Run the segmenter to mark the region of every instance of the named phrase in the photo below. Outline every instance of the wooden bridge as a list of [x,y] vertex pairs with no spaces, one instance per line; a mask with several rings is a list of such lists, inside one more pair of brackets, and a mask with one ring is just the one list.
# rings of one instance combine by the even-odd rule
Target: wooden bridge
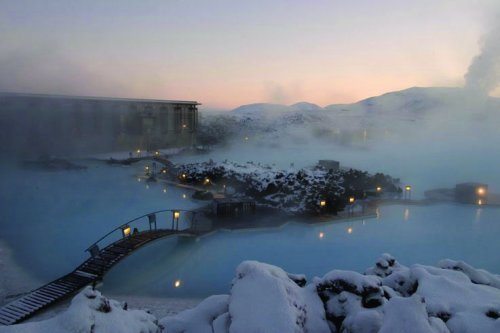
[[[196,223],[198,211],[180,210],[161,210],[138,217],[114,229],[87,248],[90,257],[73,271],[7,304],[0,308],[0,325],[10,325],[18,323],[30,317],[58,301],[67,298],[89,284],[94,284],[102,280],[103,276],[116,264],[122,259],[134,251],[157,239],[174,235],[182,235],[192,237],[196,237],[204,233]],[[162,221],[167,224],[167,228],[157,228],[157,216],[167,215]]]

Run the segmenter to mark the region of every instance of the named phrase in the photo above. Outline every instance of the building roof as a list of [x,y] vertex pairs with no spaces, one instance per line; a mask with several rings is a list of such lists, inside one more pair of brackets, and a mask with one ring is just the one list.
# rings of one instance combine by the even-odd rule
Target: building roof
[[106,101],[129,102],[138,102],[157,103],[180,104],[187,104],[202,105],[196,101],[167,100],[153,99],[139,99],[127,98],[107,97],[85,96],[60,95],[48,94],[19,93],[13,92],[0,92],[0,96],[18,97],[37,98],[48,98],[63,99],[86,100]]
[[224,198],[214,198],[214,202],[222,204],[227,203],[255,203],[255,200],[248,198],[242,197],[244,198],[236,198],[226,197]]
[[475,182],[466,182],[462,183],[456,184],[456,187],[487,187],[487,184],[483,183]]

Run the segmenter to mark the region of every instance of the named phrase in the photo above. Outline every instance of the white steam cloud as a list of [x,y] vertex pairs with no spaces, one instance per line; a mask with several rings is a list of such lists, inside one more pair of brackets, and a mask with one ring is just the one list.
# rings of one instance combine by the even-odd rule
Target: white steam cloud
[[488,94],[497,88],[500,83],[500,22],[497,20],[495,27],[488,33],[484,37],[482,41],[481,53],[474,58],[465,76],[466,82],[465,87],[470,90],[484,94]]

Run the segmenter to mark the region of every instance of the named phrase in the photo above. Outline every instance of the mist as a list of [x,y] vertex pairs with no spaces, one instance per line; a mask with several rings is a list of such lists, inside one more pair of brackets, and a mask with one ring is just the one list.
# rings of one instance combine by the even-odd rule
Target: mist
[[496,89],[500,82],[500,15],[497,15],[495,23],[493,27],[482,39],[480,43],[481,47],[480,54],[474,58],[465,75],[466,82],[465,87],[469,90],[487,95]]

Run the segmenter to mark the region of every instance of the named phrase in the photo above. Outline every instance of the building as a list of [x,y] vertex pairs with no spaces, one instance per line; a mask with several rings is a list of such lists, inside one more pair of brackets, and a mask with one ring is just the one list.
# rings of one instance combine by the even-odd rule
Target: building
[[219,199],[213,199],[212,206],[213,212],[216,216],[220,217],[237,216],[251,214],[255,213],[256,209],[256,204],[255,200],[242,198],[221,198]]
[[457,184],[455,188],[455,200],[461,203],[482,205],[487,204],[488,186],[487,184],[469,182],[465,183]]
[[319,160],[318,165],[328,170],[331,170],[336,171],[340,169],[340,162],[333,160]]
[[136,150],[152,150],[162,148],[192,146],[195,142],[198,123],[198,101],[181,101],[119,98],[7,93],[0,93],[0,139],[3,144],[0,150],[25,151],[35,151],[48,154],[67,154],[75,150],[79,152],[102,152]]

